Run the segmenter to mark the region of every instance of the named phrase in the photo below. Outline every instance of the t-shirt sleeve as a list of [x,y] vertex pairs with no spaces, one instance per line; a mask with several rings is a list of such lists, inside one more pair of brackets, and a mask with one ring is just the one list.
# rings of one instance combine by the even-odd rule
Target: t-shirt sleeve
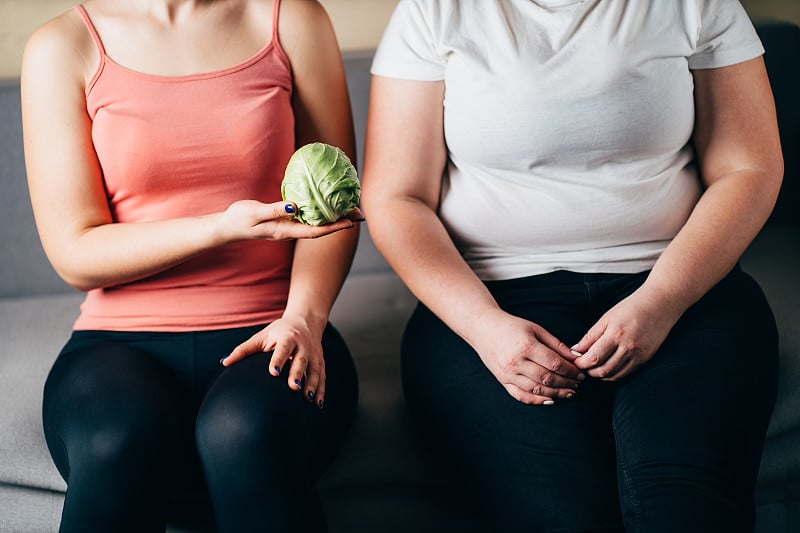
[[699,26],[698,39],[694,52],[688,59],[690,69],[703,69],[727,66],[758,57],[764,53],[764,48],[748,15],[738,0],[698,0],[699,16]]
[[445,76],[446,58],[438,49],[434,28],[438,8],[437,1],[415,0],[400,0],[385,30],[374,57],[371,69],[371,74],[388,77],[422,81],[436,81],[443,80]]

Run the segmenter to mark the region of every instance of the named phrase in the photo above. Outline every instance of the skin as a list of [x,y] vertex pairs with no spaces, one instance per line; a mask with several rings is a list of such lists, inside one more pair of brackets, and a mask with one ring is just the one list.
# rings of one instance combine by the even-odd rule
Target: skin
[[[358,235],[356,220],[364,218],[358,209],[346,219],[316,228],[293,221],[284,201],[267,204],[246,198],[233,203],[223,213],[143,223],[113,223],[106,200],[100,168],[91,141],[91,123],[86,112],[85,87],[96,71],[100,59],[96,46],[78,14],[71,10],[42,26],[31,36],[24,52],[21,79],[24,146],[31,201],[43,246],[54,268],[67,283],[83,291],[129,282],[161,272],[216,247],[243,240],[297,240],[288,302],[283,316],[239,346],[223,360],[226,367],[256,352],[275,350],[270,365],[273,374],[285,376],[289,386],[320,406],[324,405],[325,373],[321,339],[331,308],[352,262]],[[250,58],[268,42],[272,31],[272,0],[89,0],[84,4],[102,38],[107,54],[118,63],[133,70],[164,76],[180,76],[224,69]],[[292,68],[295,86],[293,106],[296,117],[296,147],[316,141],[338,146],[355,162],[355,144],[350,106],[339,48],[327,14],[318,2],[311,0],[283,0],[278,35]]]
[[767,219],[775,203],[782,179],[783,165],[774,106],[763,60],[758,58],[733,66],[694,72],[697,114],[694,138],[705,191],[684,227],[662,254],[642,287],[610,310],[571,348],[536,324],[503,312],[457,251],[436,213],[447,155],[443,131],[444,82],[421,82],[373,76],[367,129],[362,201],[366,212],[380,214],[371,216],[371,235],[377,247],[415,295],[476,351],[482,361],[513,398],[527,404],[552,405],[555,400],[571,397],[585,375],[613,381],[629,375],[652,357],[682,314],[734,267],[735,263]]

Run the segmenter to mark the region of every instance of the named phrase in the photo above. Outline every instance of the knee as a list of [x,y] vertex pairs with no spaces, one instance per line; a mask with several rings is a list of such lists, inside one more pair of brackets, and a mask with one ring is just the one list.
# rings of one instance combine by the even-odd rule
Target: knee
[[85,437],[88,450],[98,459],[111,461],[156,456],[169,456],[186,436],[188,426],[184,416],[170,404],[138,398],[133,402],[108,406],[104,413],[93,417]]
[[302,411],[304,407],[302,397],[287,388],[285,398],[279,401],[272,397],[269,402],[260,397],[248,397],[242,394],[232,394],[207,400],[201,408],[197,418],[195,430],[198,447],[201,456],[212,457],[215,462],[223,462],[228,454],[241,457],[251,450],[258,454],[268,453],[271,446],[284,448],[280,443],[297,445],[303,442],[306,430]]
[[674,460],[629,466],[621,471],[620,492],[624,514],[627,523],[641,526],[645,524],[660,524],[664,531],[746,531],[752,526],[754,507],[752,487],[742,476],[705,458],[691,463]]

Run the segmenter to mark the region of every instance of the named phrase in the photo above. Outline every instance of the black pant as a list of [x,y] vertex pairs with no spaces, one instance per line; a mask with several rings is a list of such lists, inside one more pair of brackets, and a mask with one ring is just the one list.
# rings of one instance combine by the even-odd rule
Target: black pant
[[[559,400],[555,406],[528,406],[513,399],[483,365],[476,353],[423,306],[419,306],[407,327],[402,346],[404,391],[423,436],[476,501],[475,506],[486,510],[494,532],[552,532],[611,531],[682,533],[751,532],[754,526],[753,494],[766,430],[776,396],[778,343],[775,320],[757,283],[737,268],[684,315],[652,360],[629,377],[613,384],[589,378],[572,400]],[[575,344],[604,312],[639,286],[647,275],[588,275],[560,271],[552,274],[487,284],[503,309],[542,325],[568,345]]]
[[218,362],[236,346],[261,327],[189,333],[155,333],[75,331],[57,359],[45,383],[43,413],[46,440],[52,456],[67,485],[61,532],[161,532],[181,500],[210,495],[218,530],[238,533],[254,531],[324,531],[326,527],[322,508],[313,482],[329,464],[340,447],[353,416],[358,394],[355,367],[344,341],[330,325],[323,338],[327,377],[325,410],[317,409],[288,387],[286,372],[275,378],[268,373],[269,354],[256,354],[226,369]]

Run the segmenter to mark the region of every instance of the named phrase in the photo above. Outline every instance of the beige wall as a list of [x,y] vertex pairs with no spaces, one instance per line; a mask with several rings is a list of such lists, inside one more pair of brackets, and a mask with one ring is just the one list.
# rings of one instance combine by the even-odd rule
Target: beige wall
[[[0,0],[0,77],[18,77],[22,50],[29,34],[42,23],[67,10],[80,0]],[[398,0],[320,0],[328,12],[335,27],[340,45],[345,50],[355,50],[373,48],[376,44]]]
[[[70,8],[77,0],[0,0],[0,77],[18,77],[21,53],[27,36],[39,25],[50,18]],[[343,50],[355,50],[372,48],[376,45],[395,5],[398,0],[320,0],[328,11],[336,29],[339,42]],[[788,19],[800,24],[800,0],[741,0],[753,18],[775,17]]]

